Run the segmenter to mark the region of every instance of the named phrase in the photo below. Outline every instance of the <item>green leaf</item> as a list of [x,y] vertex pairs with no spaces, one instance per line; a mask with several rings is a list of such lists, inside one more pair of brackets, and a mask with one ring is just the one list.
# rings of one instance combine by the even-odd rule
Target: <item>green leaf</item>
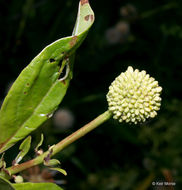
[[13,186],[15,189],[16,190],[63,190],[63,189],[56,185],[57,184],[51,183],[32,183],[26,182],[28,183],[13,184]]
[[0,178],[0,190],[15,190],[9,181],[1,177]]
[[55,170],[61,173],[66,176],[67,174],[67,173],[64,169],[60,168],[50,168],[51,170]]
[[37,152],[39,148],[42,144],[44,139],[44,135],[42,134],[41,133],[41,138],[39,143],[38,144],[35,149],[35,152]]
[[6,162],[4,160],[4,153],[3,153],[0,159],[0,168],[6,168]]
[[31,136],[28,136],[21,144],[19,148],[20,151],[16,158],[15,157],[14,164],[15,164],[19,163],[28,152],[30,148],[31,144]]
[[[87,0],[80,0],[78,14],[74,30],[72,36],[60,39],[49,45],[39,53],[21,73],[12,86],[2,105],[0,113],[0,153],[1,153],[12,146],[18,141],[22,139],[34,130],[50,117],[51,117],[53,112],[55,111],[65,95],[71,79],[72,79],[74,54],[77,48],[81,45],[94,21],[94,14]],[[67,71],[65,76],[61,76],[61,72],[65,66]],[[59,64],[63,61],[60,67]]]
[[56,159],[51,159],[47,161],[44,161],[44,165],[47,166],[55,166],[60,164],[60,161]]

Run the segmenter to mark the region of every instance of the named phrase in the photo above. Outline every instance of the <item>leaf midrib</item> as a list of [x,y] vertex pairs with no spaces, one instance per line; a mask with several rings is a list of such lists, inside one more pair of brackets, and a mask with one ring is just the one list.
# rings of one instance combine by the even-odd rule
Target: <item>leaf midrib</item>
[[51,86],[44,96],[41,100],[37,105],[36,107],[30,116],[28,116],[28,117],[22,124],[19,128],[8,140],[9,141],[5,141],[7,142],[0,148],[2,149],[7,145],[5,144],[9,144],[8,143],[12,138],[16,136],[16,135],[19,131],[20,130],[24,127],[25,123],[34,115],[40,106],[41,104],[47,96],[48,94],[51,90],[57,83],[58,82],[60,81],[56,80],[52,86],[51,84]]

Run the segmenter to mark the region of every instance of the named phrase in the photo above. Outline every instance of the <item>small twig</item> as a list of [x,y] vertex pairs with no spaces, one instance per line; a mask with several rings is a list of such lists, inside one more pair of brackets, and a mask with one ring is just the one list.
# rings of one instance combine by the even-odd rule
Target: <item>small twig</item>
[[[7,168],[7,171],[12,175],[20,172],[26,169],[31,167],[42,163],[47,156],[51,157],[53,156],[72,143],[88,133],[106,121],[112,116],[112,113],[109,111],[107,111],[100,115],[92,121],[81,128],[64,139],[57,144],[51,147],[51,155],[50,153],[50,149],[41,155],[33,159],[18,165]],[[8,178],[7,176],[3,175],[3,173],[0,174],[0,175],[4,177]]]

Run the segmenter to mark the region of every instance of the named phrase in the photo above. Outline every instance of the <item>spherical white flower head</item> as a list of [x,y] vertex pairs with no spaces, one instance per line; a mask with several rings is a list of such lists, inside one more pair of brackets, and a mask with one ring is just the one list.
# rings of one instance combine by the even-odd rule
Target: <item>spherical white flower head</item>
[[107,95],[107,99],[109,107],[109,109],[113,114],[113,118],[119,120],[120,122],[124,121],[137,124],[137,123],[144,122],[149,118],[154,118],[157,114],[156,110],[157,112],[160,108],[161,102],[160,94],[162,90],[157,81],[144,71],[139,72],[139,69],[134,70],[130,65],[126,71],[126,72],[120,74],[112,83],[109,88],[109,91]]

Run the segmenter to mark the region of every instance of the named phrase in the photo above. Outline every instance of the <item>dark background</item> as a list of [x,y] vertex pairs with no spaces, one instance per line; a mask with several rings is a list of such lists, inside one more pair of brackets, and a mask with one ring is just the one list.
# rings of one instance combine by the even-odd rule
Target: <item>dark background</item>
[[[40,138],[40,133],[44,131],[45,139],[43,146],[45,151],[49,145],[54,144],[96,117],[107,109],[106,93],[111,82],[130,65],[141,70],[145,70],[158,81],[163,88],[161,109],[156,118],[142,125],[135,126],[119,123],[111,119],[104,124],[57,155],[62,164],[62,168],[66,169],[68,176],[57,174],[53,178],[66,190],[123,190],[168,189],[182,189],[182,183],[182,95],[182,20],[182,1],[168,0],[153,1],[137,0],[133,1],[125,0],[99,1],[89,0],[95,14],[96,20],[86,39],[77,52],[74,70],[74,77],[67,93],[60,107],[62,111],[58,112],[39,129],[33,133],[32,153]],[[12,83],[23,69],[45,46],[62,37],[71,35],[77,15],[78,0],[18,0],[0,0],[0,97],[2,101]],[[7,158],[10,163],[17,152],[17,146],[7,152]],[[152,182],[175,182],[176,186],[152,186]],[[29,172],[30,177],[34,173]]]

